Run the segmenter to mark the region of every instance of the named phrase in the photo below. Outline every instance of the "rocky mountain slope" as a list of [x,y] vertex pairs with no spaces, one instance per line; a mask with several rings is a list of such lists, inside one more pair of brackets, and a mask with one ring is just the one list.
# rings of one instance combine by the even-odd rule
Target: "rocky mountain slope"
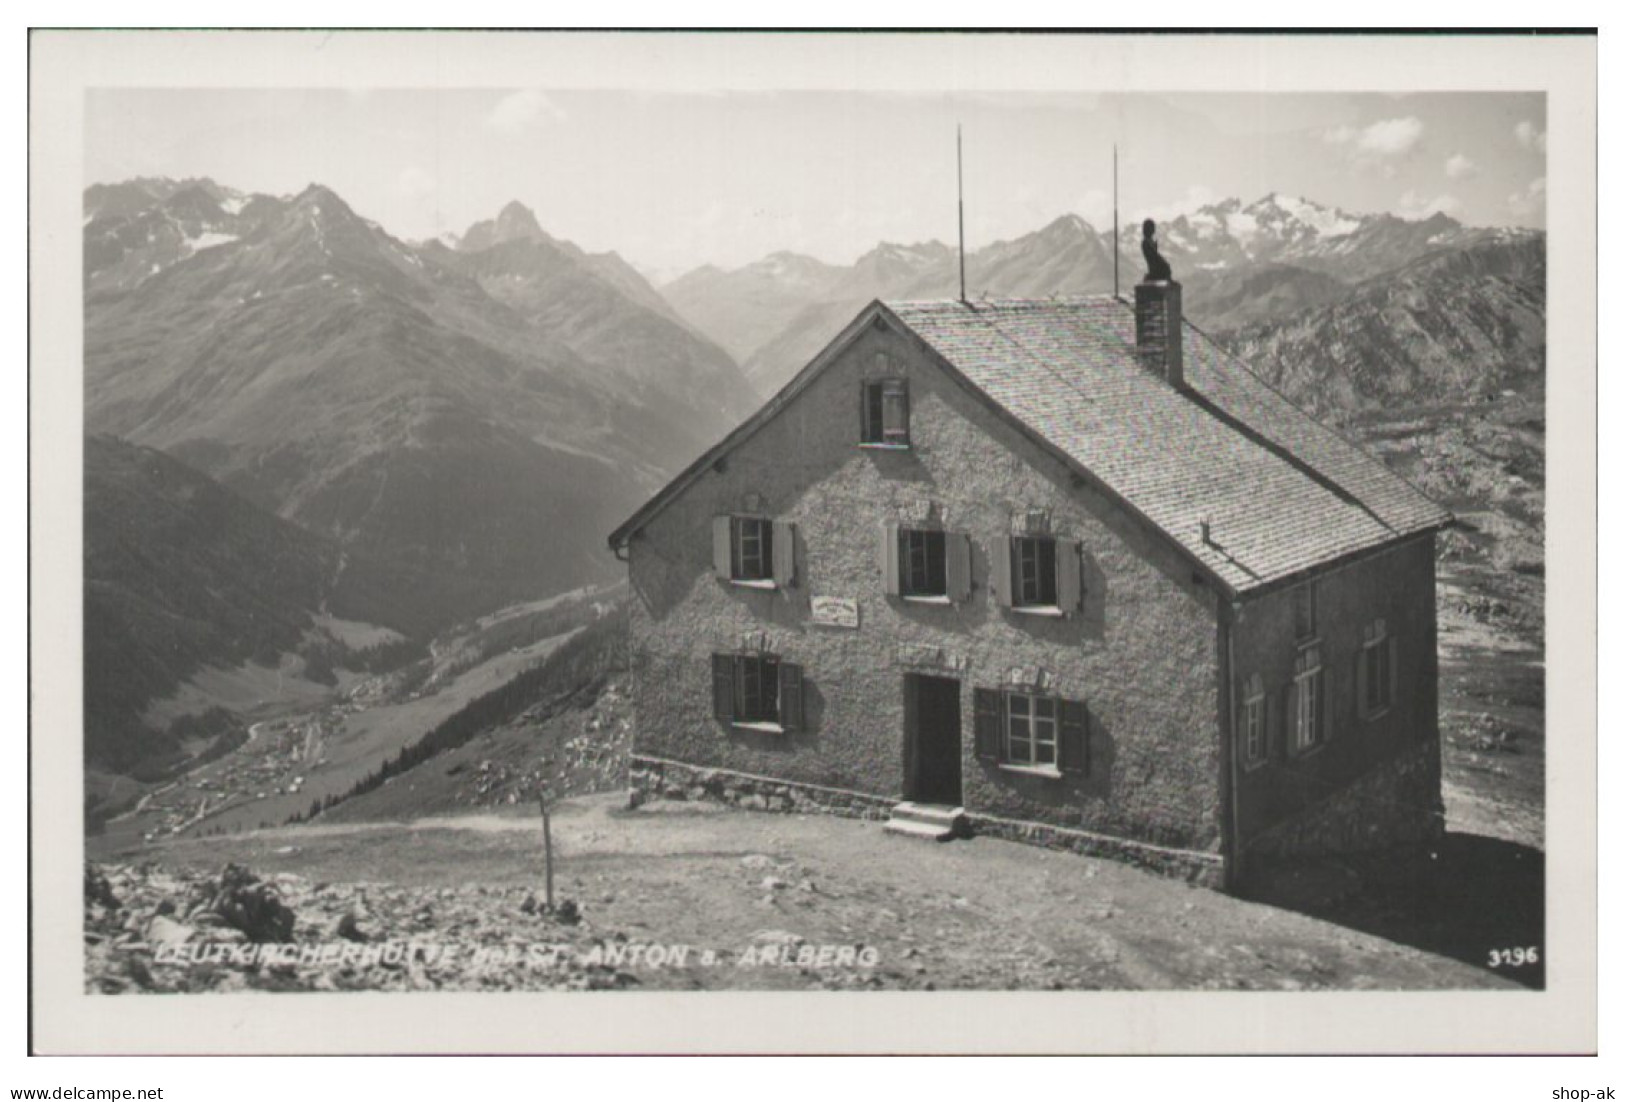
[[1493,398],[1506,388],[1521,389],[1543,378],[1545,365],[1545,250],[1543,238],[1518,235],[1502,241],[1491,240],[1424,256],[1397,270],[1353,285],[1347,295],[1281,320],[1245,325],[1220,338],[1273,384],[1316,414],[1340,417],[1384,407],[1410,407]]
[[[609,370],[643,405],[700,411],[707,426],[732,425],[754,409],[751,393],[728,354],[679,320],[657,292],[616,254],[590,254],[545,234],[531,211],[517,202],[508,204],[494,221],[476,224],[462,237],[457,249],[435,258],[471,277],[491,297],[592,364]],[[672,454],[697,453],[712,441],[696,438],[692,427],[675,418],[653,427],[660,437],[647,443]]]
[[347,563],[339,546],[277,517],[161,452],[98,435],[85,441],[85,747],[87,764],[94,769],[156,777],[183,759],[187,751],[175,727],[148,723],[142,716],[148,706],[205,666],[227,668],[253,660],[272,667],[310,642],[318,615],[333,612],[356,619],[388,619],[389,609],[376,599],[382,587],[365,563]]
[[[876,298],[925,299],[956,297],[960,283],[956,251],[936,242],[905,246],[882,243],[845,270],[793,316],[785,326],[744,360],[744,371],[760,393],[771,394],[820,351],[861,308]],[[1083,219],[1068,215],[1037,231],[1009,241],[998,241],[967,256],[967,288],[972,297],[987,295],[1037,296],[1107,292],[1111,289],[1112,263],[1109,247]],[[704,312],[741,314],[749,310],[748,302],[729,306],[723,297],[703,305]],[[729,285],[720,280],[714,285],[720,297],[729,293]]]
[[592,258],[540,234],[514,235],[515,216],[493,223],[487,249],[408,246],[356,214],[336,194],[315,184],[294,198],[246,197],[204,182],[163,187],[148,181],[87,192],[86,427],[170,452],[279,515],[413,580],[395,593],[401,617],[436,627],[470,614],[608,577],[614,569],[600,538],[669,474],[733,425],[749,402],[747,387],[726,354],[677,323],[630,268],[612,257]]
[[781,251],[739,269],[724,270],[712,265],[701,266],[660,287],[660,293],[685,318],[724,347],[740,363],[785,328],[808,304],[840,296],[840,282],[845,269],[794,253]]

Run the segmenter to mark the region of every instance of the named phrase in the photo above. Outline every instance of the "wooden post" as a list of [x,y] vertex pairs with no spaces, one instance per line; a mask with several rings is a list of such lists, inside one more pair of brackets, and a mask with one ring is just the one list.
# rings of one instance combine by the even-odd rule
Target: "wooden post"
[[554,907],[554,880],[550,828],[550,816],[546,802],[545,791],[538,793],[538,803],[542,818],[544,849],[545,875],[545,904],[550,913]]

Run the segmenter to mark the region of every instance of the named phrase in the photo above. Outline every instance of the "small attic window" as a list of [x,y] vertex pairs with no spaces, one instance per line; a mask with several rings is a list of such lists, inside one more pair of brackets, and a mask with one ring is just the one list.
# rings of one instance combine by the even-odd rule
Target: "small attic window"
[[[906,379],[894,377],[864,380],[861,391],[861,423],[860,444],[872,447],[892,447],[905,448],[909,446],[909,405]],[[891,366],[883,353],[876,356],[876,366],[883,371]]]

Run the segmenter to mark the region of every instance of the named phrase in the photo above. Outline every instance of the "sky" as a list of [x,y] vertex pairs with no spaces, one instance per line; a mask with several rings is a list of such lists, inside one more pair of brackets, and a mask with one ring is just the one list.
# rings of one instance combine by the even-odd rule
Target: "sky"
[[463,230],[515,198],[533,209],[546,230],[592,251],[612,250],[659,279],[708,263],[731,269],[784,249],[846,264],[879,242],[953,241],[956,233],[954,129],[963,127],[967,247],[1017,237],[1071,212],[1102,228],[1111,225],[1112,146],[1118,144],[1120,212],[1124,223],[1175,214],[1227,196],[1249,202],[1275,190],[1359,213],[1383,211],[1419,218],[1440,210],[1470,225],[1545,225],[1546,101],[1542,93],[1203,93],[1153,94],[792,91],[699,93],[522,89],[288,90],[123,88],[86,94],[85,184],[139,176],[206,177],[245,191],[291,194],[319,181],[398,237],[415,240]]

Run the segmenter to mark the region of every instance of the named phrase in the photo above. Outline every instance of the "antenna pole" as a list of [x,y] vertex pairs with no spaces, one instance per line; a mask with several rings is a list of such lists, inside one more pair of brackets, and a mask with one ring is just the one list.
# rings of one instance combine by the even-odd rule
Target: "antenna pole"
[[1118,154],[1116,142],[1113,148],[1113,250],[1114,298],[1120,297],[1119,283],[1120,243],[1118,219]]
[[956,147],[958,194],[958,249],[960,302],[967,303],[965,268],[964,216],[963,185],[963,155],[962,126],[956,123]]

